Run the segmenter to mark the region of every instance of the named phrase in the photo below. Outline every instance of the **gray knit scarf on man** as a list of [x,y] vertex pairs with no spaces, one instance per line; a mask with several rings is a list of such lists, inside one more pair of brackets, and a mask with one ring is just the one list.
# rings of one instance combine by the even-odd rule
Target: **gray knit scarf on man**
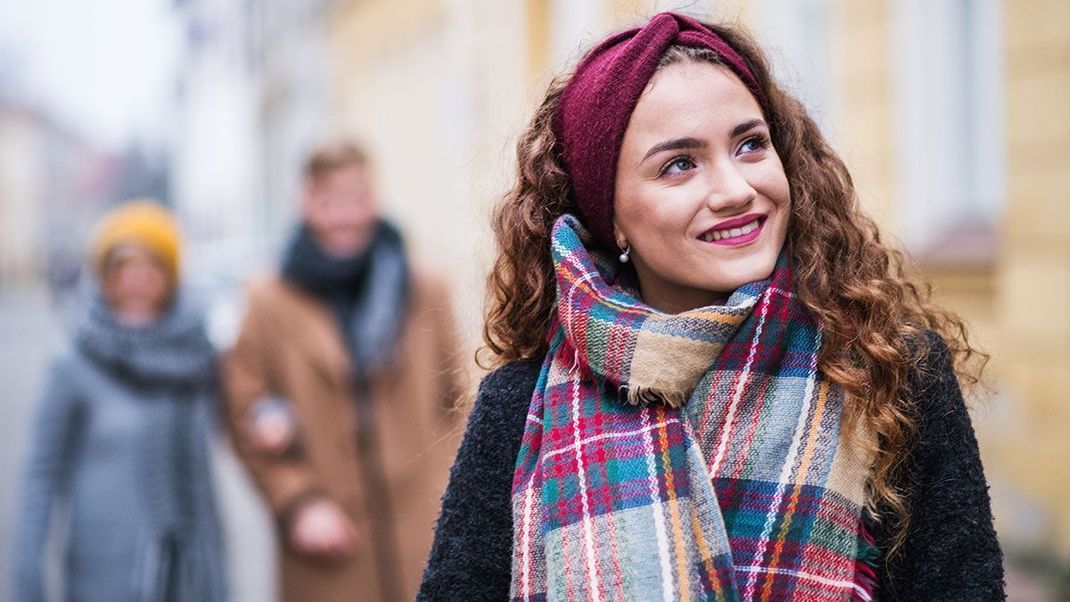
[[380,219],[368,247],[350,256],[335,256],[323,250],[308,227],[303,225],[297,231],[284,257],[282,271],[284,278],[324,301],[332,310],[343,334],[357,379],[368,380],[389,367],[396,358],[395,353],[407,309],[410,283],[409,268],[400,232],[389,222]]

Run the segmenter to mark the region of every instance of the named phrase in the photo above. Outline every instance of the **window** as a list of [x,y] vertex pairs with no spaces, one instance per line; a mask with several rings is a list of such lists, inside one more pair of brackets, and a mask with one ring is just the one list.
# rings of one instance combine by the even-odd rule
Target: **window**
[[[901,0],[891,3],[890,55],[895,122],[895,163],[903,239],[910,250],[923,256],[931,253],[961,255],[965,246],[991,235],[1005,195],[1005,160],[1003,151],[1002,52],[999,0]],[[991,245],[973,244],[981,254],[992,252]],[[967,261],[985,258],[957,257]]]

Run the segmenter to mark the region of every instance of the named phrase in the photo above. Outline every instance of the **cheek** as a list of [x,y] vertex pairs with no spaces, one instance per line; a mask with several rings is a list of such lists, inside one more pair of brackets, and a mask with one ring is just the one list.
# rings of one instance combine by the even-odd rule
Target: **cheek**
[[660,186],[649,185],[636,188],[630,195],[621,198],[616,204],[615,213],[619,227],[630,241],[643,246],[643,242],[652,243],[659,240],[675,240],[686,232],[687,228],[694,216],[696,204],[693,199],[701,197],[683,187],[679,187],[668,189]]
[[778,248],[783,245],[786,239],[791,220],[793,202],[792,202],[790,186],[785,177],[781,177],[775,184],[774,188],[770,192],[769,197],[776,207],[780,217],[777,227],[776,239],[778,244]]
[[360,226],[367,226],[375,218],[375,212],[371,204],[365,201],[366,202],[360,202],[354,209],[352,213],[354,222]]
[[752,185],[758,193],[769,199],[780,208],[785,209],[790,206],[790,186],[781,162],[778,158],[763,164],[761,169],[757,170],[752,179]]
[[365,203],[361,200],[353,198],[347,198],[337,203],[331,221],[331,226],[344,230],[363,225],[371,217],[371,212]]
[[115,274],[107,274],[102,282],[102,291],[106,299],[113,301],[119,297],[122,293],[121,288],[121,283]]
[[305,219],[308,225],[317,230],[323,228],[325,224],[329,221],[328,209],[325,202],[321,199],[317,199],[309,200],[305,215]]
[[169,278],[163,272],[157,272],[153,280],[153,297],[159,300],[164,298],[169,294],[170,284]]
[[790,210],[791,204],[791,197],[790,186],[786,178],[781,174],[779,178],[774,182],[769,195],[770,199],[780,208],[785,211]]

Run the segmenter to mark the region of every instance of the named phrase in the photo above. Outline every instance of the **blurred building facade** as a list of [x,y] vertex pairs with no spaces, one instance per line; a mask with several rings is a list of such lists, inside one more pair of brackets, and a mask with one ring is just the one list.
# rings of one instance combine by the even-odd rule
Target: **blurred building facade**
[[[181,59],[175,89],[175,122],[171,140],[172,170],[172,193],[176,209],[183,221],[192,256],[187,263],[197,266],[214,256],[225,262],[234,261],[241,266],[254,256],[265,218],[263,205],[258,200],[255,159],[258,137],[253,108],[256,95],[255,83],[248,56],[249,24],[247,3],[227,0],[187,0],[174,3],[182,41]],[[237,266],[219,267],[223,273],[235,270]]]
[[172,138],[174,177],[172,187],[176,207],[185,221],[193,255],[190,263],[198,273],[212,272],[218,279],[233,280],[251,269],[256,271],[272,265],[295,213],[300,181],[299,164],[312,146],[326,135],[326,59],[324,50],[323,13],[327,0],[252,0],[178,0],[174,6],[183,31],[183,53],[176,90],[176,123]]
[[434,258],[455,276],[467,333],[478,334],[483,280],[493,249],[488,226],[491,205],[510,186],[514,143],[550,78],[605,32],[633,23],[659,10],[677,9],[699,16],[742,21],[769,47],[778,75],[803,99],[851,167],[863,203],[892,238],[900,240],[934,285],[936,297],[969,320],[978,342],[994,356],[988,375],[997,390],[994,399],[977,401],[975,418],[993,488],[997,526],[1010,554],[1042,549],[1056,568],[1070,564],[1070,482],[1064,466],[1070,458],[1070,402],[1070,207],[1058,197],[1070,182],[1070,119],[1064,107],[1070,91],[1070,4],[1059,0],[761,0],[662,2],[645,0],[335,0],[322,12],[327,41],[330,131],[365,140],[377,155],[383,195],[420,255]]
[[1041,513],[1036,524],[1021,526],[1035,532],[1037,541],[1058,549],[1065,568],[1070,556],[1070,478],[1066,469],[1070,448],[1070,330],[1070,207],[1063,198],[1070,182],[1070,117],[1065,100],[1070,97],[1070,4],[1054,0],[1004,2],[1004,41],[1006,117],[1007,193],[1000,231],[1003,246],[997,262],[993,345],[997,373],[1006,385],[1009,420],[995,424],[990,465],[1016,489],[1027,493],[1027,505],[1042,500],[1040,508],[1025,507],[1021,517]]
[[142,184],[158,184],[161,173],[152,169],[135,155],[120,155],[100,149],[28,102],[11,98],[0,98],[0,287],[32,287],[48,281],[57,286],[71,288],[76,284],[85,242],[95,218],[102,208],[126,191],[137,187],[133,180],[140,179]]
[[1070,306],[1070,208],[1061,199],[1061,187],[1070,177],[1070,120],[1063,102],[1070,92],[1070,5],[1056,1],[898,1],[842,2],[839,28],[842,33],[843,147],[866,201],[891,233],[903,241],[934,286],[936,297],[969,320],[976,341],[993,355],[988,374],[996,395],[975,403],[974,416],[991,485],[998,530],[1011,556],[1047,557],[1047,570],[1066,573],[1070,565],[1070,483],[1065,466],[1070,457],[1070,442],[1064,434],[1070,425]]
[[46,167],[44,147],[49,132],[42,119],[30,112],[13,107],[0,111],[0,215],[4,216],[0,228],[0,282],[6,285],[40,275],[44,270],[43,242],[45,233],[43,201],[48,195],[43,189],[47,181],[43,173]]

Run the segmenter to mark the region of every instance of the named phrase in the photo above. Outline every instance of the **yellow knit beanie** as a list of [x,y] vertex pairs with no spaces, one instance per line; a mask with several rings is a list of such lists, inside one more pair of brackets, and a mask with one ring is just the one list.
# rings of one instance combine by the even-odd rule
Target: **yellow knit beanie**
[[125,244],[135,244],[143,247],[154,254],[169,273],[172,279],[177,280],[181,263],[180,248],[180,234],[178,225],[170,211],[153,199],[135,199],[122,204],[104,216],[96,227],[90,247],[90,256],[91,264],[98,274],[102,274],[108,254],[116,248]]

